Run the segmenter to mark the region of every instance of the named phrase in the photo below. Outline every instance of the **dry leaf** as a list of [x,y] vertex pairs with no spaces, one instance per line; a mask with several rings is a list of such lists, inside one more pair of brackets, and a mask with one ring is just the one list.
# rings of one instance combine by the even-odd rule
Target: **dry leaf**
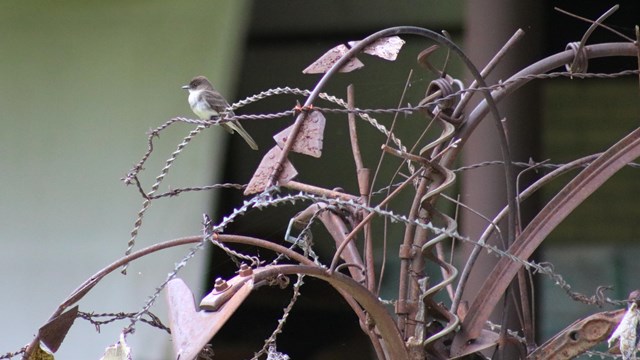
[[52,353],[51,353],[41,346],[36,347],[29,357],[29,360],[53,360],[55,359]]
[[608,346],[611,347],[617,339],[619,343],[619,347],[623,360],[637,359],[635,355],[637,348],[637,330],[640,318],[640,311],[634,301],[630,306],[617,327],[608,340]]
[[121,334],[119,341],[115,344],[106,348],[104,355],[100,360],[132,360],[131,351],[126,343],[125,339],[124,334]]

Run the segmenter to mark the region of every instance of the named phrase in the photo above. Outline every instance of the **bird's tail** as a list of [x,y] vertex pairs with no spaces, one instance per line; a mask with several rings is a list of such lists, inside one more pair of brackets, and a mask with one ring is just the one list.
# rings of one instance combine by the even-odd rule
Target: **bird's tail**
[[246,142],[250,147],[250,148],[254,150],[258,150],[258,146],[256,142],[255,141],[242,126],[239,122],[235,121],[232,121],[221,124],[226,128],[230,130],[232,131],[230,132],[236,131]]

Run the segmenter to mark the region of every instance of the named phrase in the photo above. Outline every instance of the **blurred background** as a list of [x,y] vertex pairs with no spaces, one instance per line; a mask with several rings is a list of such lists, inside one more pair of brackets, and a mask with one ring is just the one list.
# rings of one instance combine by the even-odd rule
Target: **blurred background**
[[[606,1],[576,4],[570,1],[513,2],[504,0],[476,1],[332,1],[314,2],[226,0],[206,1],[4,1],[0,5],[0,288],[0,323],[3,327],[0,354],[24,347],[65,297],[92,274],[123,255],[142,201],[137,189],[120,181],[147,150],[147,132],[175,116],[193,117],[181,87],[196,75],[206,75],[231,103],[274,87],[312,88],[319,75],[302,75],[301,71],[331,47],[391,26],[412,25],[447,31],[481,68],[519,27],[527,33],[492,74],[489,82],[497,82],[540,58],[563,50],[567,42],[579,40],[589,24],[553,11],[555,5],[593,20],[614,4]],[[535,82],[500,106],[513,125],[510,137],[517,161],[548,159],[557,164],[605,149],[638,124],[637,78],[608,80],[572,81],[565,79]],[[597,285],[615,285],[610,297],[623,298],[635,287],[633,276],[638,270],[638,207],[629,195],[637,188],[637,170],[625,169],[590,199],[549,238],[537,258],[551,261],[576,290],[592,295]],[[272,135],[292,122],[290,118],[270,121],[247,120],[242,124],[261,146],[253,153],[240,138],[213,127],[197,137],[173,166],[160,190],[228,181],[246,184],[264,153],[273,145]],[[294,358],[334,358],[367,341],[349,310],[325,286],[311,282],[278,345]],[[346,85],[355,83],[357,107],[395,108],[408,80],[411,85],[403,102],[417,104],[433,75],[416,66],[416,55],[431,43],[407,37],[407,43],[395,64],[364,57],[365,69],[334,78],[325,91],[346,99]],[[135,249],[181,236],[200,234],[204,212],[216,219],[242,202],[239,192],[227,191],[188,193],[154,202],[144,218]],[[112,273],[79,303],[81,312],[136,312],[189,249],[185,247],[161,251],[131,264],[127,276]],[[264,297],[252,298],[213,342],[221,358],[249,358],[271,332],[289,295],[266,289]],[[339,115],[328,115],[323,159],[295,157],[300,181],[356,192],[346,122]],[[580,317],[601,310],[578,305],[545,278],[536,294],[540,336],[543,340]],[[98,359],[108,345],[115,343],[127,320],[97,328],[78,318],[57,354],[58,359]],[[485,168],[465,174],[459,183],[462,202],[488,215],[505,205],[500,168]],[[234,270],[224,256],[203,251],[180,273],[198,298],[210,288],[213,276]],[[128,339],[136,359],[171,359],[169,335],[141,323]],[[161,135],[140,179],[147,190],[171,153],[192,127],[176,124]],[[276,215],[254,213],[227,230],[282,241],[288,218],[294,214],[283,212]],[[492,122],[485,122],[466,146],[460,165],[500,159]],[[626,1],[606,23],[631,37],[640,10],[635,2]],[[296,97],[274,97],[239,110],[238,114],[283,111],[294,107]],[[607,72],[638,67],[635,59],[608,60],[590,62],[590,72]],[[375,144],[364,157],[370,168],[376,166],[381,135],[363,128],[361,140]],[[486,224],[465,212],[461,213],[462,233],[473,238]],[[397,264],[390,255],[382,295],[393,297]],[[398,133],[411,143],[423,118],[409,117]],[[625,41],[608,32],[598,29],[588,42]],[[527,203],[530,213],[559,189],[559,185]],[[447,70],[468,84],[470,78],[455,59]],[[163,297],[151,311],[166,320]],[[365,350],[348,358],[372,358]],[[489,256],[481,262],[488,269],[495,259]],[[306,332],[304,343],[299,341],[299,330]],[[380,116],[379,120],[389,125],[391,117]],[[474,298],[472,285],[464,296]]]

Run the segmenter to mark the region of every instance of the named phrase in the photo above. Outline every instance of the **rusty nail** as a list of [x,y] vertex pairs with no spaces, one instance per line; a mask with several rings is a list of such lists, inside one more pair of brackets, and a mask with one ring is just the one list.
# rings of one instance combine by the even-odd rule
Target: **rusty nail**
[[242,263],[238,272],[240,276],[247,277],[245,276],[249,276],[253,274],[252,268],[246,264],[244,263]]
[[228,283],[224,280],[221,278],[217,278],[215,281],[214,286],[214,290],[218,292],[222,292],[228,289],[229,287]]

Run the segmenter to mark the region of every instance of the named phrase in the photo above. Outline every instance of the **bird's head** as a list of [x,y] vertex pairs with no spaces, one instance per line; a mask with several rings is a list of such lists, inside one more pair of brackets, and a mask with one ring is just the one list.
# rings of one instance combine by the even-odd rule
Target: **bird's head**
[[188,85],[186,85],[182,86],[183,89],[191,91],[200,90],[213,90],[213,86],[212,85],[206,77],[202,76],[196,76],[190,81]]

